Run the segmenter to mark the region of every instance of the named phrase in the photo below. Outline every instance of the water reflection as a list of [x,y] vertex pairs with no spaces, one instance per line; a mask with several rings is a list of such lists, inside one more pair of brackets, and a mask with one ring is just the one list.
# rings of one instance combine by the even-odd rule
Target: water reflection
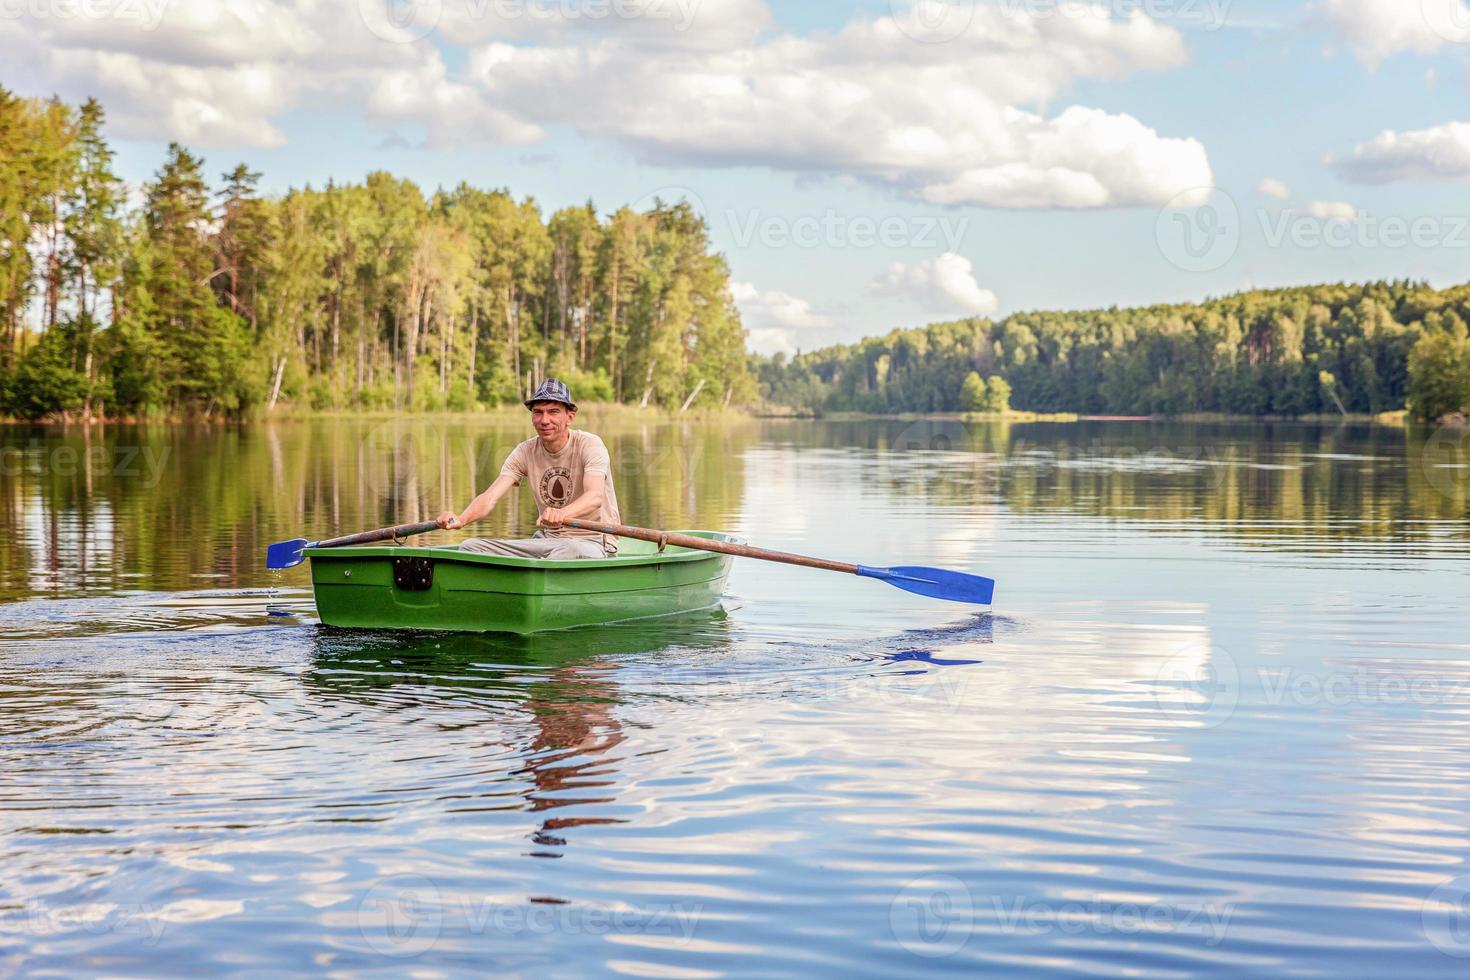
[[[1300,549],[1303,537],[1338,541],[1409,540],[1464,551],[1465,532],[1446,538],[1434,521],[1470,517],[1470,447],[1437,431],[1364,425],[1072,424],[946,422],[661,424],[593,420],[587,423],[605,435],[630,516],[647,525],[728,528],[758,499],[772,531],[800,534],[799,511],[781,506],[782,497],[812,493],[803,476],[814,468],[840,473],[862,486],[967,514],[972,531],[952,550],[965,554],[980,516],[1078,514],[1144,523],[1156,533],[1186,532],[1205,525],[1258,547]],[[260,564],[269,541],[416,520],[467,500],[495,474],[504,455],[526,433],[513,423],[340,420],[257,426],[111,426],[104,428],[0,427],[0,555],[0,600],[35,595],[70,596],[143,589],[302,586],[304,569],[273,582]],[[534,517],[528,495],[522,494],[482,529],[487,534],[515,534]],[[758,446],[762,480],[749,482],[744,468]]]
[[[728,614],[527,637],[337,631],[317,625],[302,569],[274,583],[257,567],[264,541],[435,511],[441,488],[468,493],[520,430],[495,425],[328,422],[245,429],[68,432],[33,447],[19,430],[3,433],[28,467],[0,479],[0,760],[0,973],[451,972],[480,967],[526,973],[910,975],[937,966],[952,973],[1453,975],[1466,842],[1470,690],[1463,610],[1467,529],[1455,444],[1385,427],[754,423],[730,429],[630,424],[610,436],[640,519],[734,529],[775,547],[886,564],[941,564],[998,576],[997,612],[980,616],[862,579],[757,563],[737,564]],[[169,446],[154,486],[95,467],[62,474],[47,446]]]
[[[693,655],[718,657],[730,652],[735,636],[723,609],[674,619],[521,637],[438,633],[364,632],[319,628],[307,690],[325,702],[343,698],[374,707],[404,708],[416,702],[442,705],[450,692],[457,709],[437,723],[467,733],[490,724],[496,728],[496,755],[523,761],[491,777],[493,783],[508,778],[521,783],[518,795],[526,811],[547,814],[531,836],[531,857],[560,858],[575,828],[622,824],[625,818],[597,814],[616,802],[622,759],[617,751],[627,738],[618,714],[627,697],[619,677],[629,660]],[[471,813],[508,806],[503,790],[492,788],[491,799],[456,803],[453,812]],[[476,796],[467,786],[460,795]]]
[[[141,589],[300,586],[307,581],[305,568],[287,572],[279,583],[268,576],[262,558],[269,542],[300,536],[315,537],[426,518],[450,506],[462,506],[492,480],[509,449],[528,435],[528,427],[506,422],[373,421],[336,419],[311,422],[234,426],[0,427],[0,530],[0,601],[27,596],[93,594]],[[655,527],[728,527],[741,504],[744,482],[743,453],[759,434],[754,423],[718,425],[581,420],[604,436],[612,455],[620,498],[629,501],[629,515]],[[535,521],[531,495],[519,492],[477,531],[493,536],[523,532]],[[448,534],[423,538],[429,544],[453,540]]]

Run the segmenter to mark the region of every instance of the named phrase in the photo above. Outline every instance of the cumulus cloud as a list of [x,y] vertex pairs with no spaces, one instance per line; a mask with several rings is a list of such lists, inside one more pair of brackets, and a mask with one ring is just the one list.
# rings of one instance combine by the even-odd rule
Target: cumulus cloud
[[1079,77],[1120,78],[1138,70],[1171,68],[1187,60],[1180,35],[1144,16],[1112,17],[1105,8],[1072,4],[1068,16],[1047,16],[989,6],[977,7],[965,32],[944,44],[924,45],[894,16],[854,21],[833,37],[780,35],[731,50],[646,49],[617,37],[586,46],[519,46],[496,41],[472,51],[468,72],[497,106],[533,107],[537,114],[628,145],[644,161],[680,164],[765,166],[800,173],[851,175],[941,204],[1036,208],[1158,205],[1185,191],[1214,185],[1205,149],[1194,139],[1164,137],[1132,117],[1074,105],[1051,118],[1025,107],[1050,103]]
[[370,114],[379,121],[417,124],[427,132],[427,146],[435,149],[463,143],[466,132],[485,142],[520,144],[534,143],[546,137],[545,131],[532,121],[524,120],[484,99],[473,87],[450,78],[445,64],[436,52],[431,52],[422,62],[402,69],[383,72],[374,83],[366,101]]
[[1403,52],[1430,54],[1450,44],[1470,42],[1470,8],[1464,0],[1324,0],[1316,8],[1316,15],[1346,41],[1363,64],[1375,67],[1388,57]]
[[731,282],[731,294],[741,312],[742,323],[746,326],[749,346],[758,353],[769,354],[779,352],[793,354],[801,347],[799,332],[833,326],[830,318],[814,311],[808,301],[781,291],[761,291],[754,284],[746,282]]
[[1435,127],[1402,133],[1389,130],[1356,147],[1346,156],[1329,155],[1326,162],[1344,178],[1362,183],[1381,184],[1403,180],[1428,179],[1470,179],[1470,122],[1451,122]]
[[1352,204],[1345,202],[1315,201],[1309,205],[1308,212],[1312,217],[1320,220],[1347,223],[1357,222],[1357,210]]
[[[775,22],[765,0],[624,0],[576,3],[551,0],[466,0],[462,3],[444,2],[438,6],[437,35],[461,45],[500,41],[526,40],[541,43],[570,44],[610,38],[636,41],[642,47],[674,47],[712,50],[734,48],[751,44]],[[385,4],[392,0],[365,0]]]
[[751,283],[732,282],[731,293],[742,313],[742,320],[748,324],[757,327],[770,326],[798,329],[830,326],[830,319],[813,311],[809,303],[805,300],[780,291],[761,291]]
[[512,0],[416,5],[436,16],[406,24],[363,14],[390,0],[195,0],[170,4],[155,28],[58,18],[0,20],[0,47],[20,65],[32,91],[58,91],[67,98],[105,91],[121,136],[264,145],[282,140],[273,120],[290,110],[320,106],[360,106],[380,125],[421,127],[430,146],[470,142],[525,144],[561,126],[618,143],[643,161],[674,165],[761,166],[796,174],[855,179],[937,204],[1024,208],[1088,208],[1157,205],[1214,182],[1205,148],[1191,137],[1161,134],[1135,117],[1077,105],[1050,111],[1078,81],[1119,79],[1185,64],[1187,55],[1180,32],[1138,12],[1116,13],[1108,5],[1061,0],[1062,10],[1002,4],[975,6],[944,44],[923,44],[924,16],[896,0],[892,16],[856,16],[837,32],[801,34],[777,29],[765,0],[634,0],[598,6]]
[[1262,179],[1257,188],[1257,193],[1263,196],[1284,200],[1290,197],[1290,189],[1281,181],[1274,178],[1267,177]]
[[55,47],[75,50],[88,49],[132,54],[159,62],[197,67],[235,67],[245,63],[290,61],[310,54],[321,47],[321,22],[311,19],[312,4],[294,5],[266,0],[134,0],[130,2],[92,3],[102,16],[91,16],[79,4],[74,15],[64,15],[64,4],[53,4],[54,13],[32,21],[35,32]]
[[[438,56],[432,48],[385,43],[356,15],[356,3],[289,3],[278,0],[195,0],[188,3],[139,0],[135,3],[45,7],[46,15],[0,18],[0,51],[6,52],[6,84],[28,94],[57,94],[74,102],[95,94],[103,97],[113,133],[124,138],[171,139],[202,145],[277,146],[285,139],[272,120],[295,108],[361,101],[385,73],[411,68],[430,73]],[[87,13],[93,7],[105,13],[97,17]]]
[[[1203,146],[1193,140],[1165,139],[1129,115],[1110,115],[1099,110],[1073,106],[1051,120],[1017,110],[1005,112],[1010,141],[1021,150],[1016,159],[989,162],[962,170],[949,180],[928,184],[919,192],[926,201],[943,204],[976,204],[1006,208],[1091,208],[1164,203],[1186,193],[1202,199],[1214,182]],[[1200,203],[1197,199],[1174,203]]]
[[872,291],[879,295],[904,298],[913,302],[925,313],[967,316],[989,316],[998,308],[998,299],[993,291],[981,287],[975,277],[971,260],[950,251],[939,256],[912,264],[896,262],[872,283]]
[[747,349],[754,353],[767,356],[779,353],[785,354],[789,358],[795,356],[802,348],[790,331],[777,328],[757,328],[747,330]]

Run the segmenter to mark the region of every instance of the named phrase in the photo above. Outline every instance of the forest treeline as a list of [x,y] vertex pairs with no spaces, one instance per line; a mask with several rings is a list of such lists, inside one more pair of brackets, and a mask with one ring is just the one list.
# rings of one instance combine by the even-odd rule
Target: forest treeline
[[705,221],[683,201],[600,214],[590,203],[544,216],[535,201],[466,185],[426,194],[412,182],[374,171],[361,182],[261,195],[258,174],[238,165],[211,184],[202,160],[177,143],[133,202],[113,171],[101,104],[22,99],[0,87],[0,413],[23,418],[240,416],[261,410],[466,410],[518,401],[546,374],[566,378],[579,399],[665,406],[779,404],[806,411],[929,412],[1020,410],[1124,415],[1374,413],[1404,409],[1431,419],[1470,409],[1470,285],[1439,291],[1411,281],[1253,291],[1201,303],[1075,312],[1034,312],[937,324],[785,358],[750,358],[724,258],[712,252]]
[[589,203],[543,216],[535,201],[466,185],[426,194],[411,182],[375,171],[360,184],[330,184],[267,198],[257,191],[260,175],[238,165],[212,184],[201,159],[176,143],[134,206],[113,171],[101,104],[22,99],[0,87],[0,411],[14,416],[235,416],[288,404],[316,409],[465,410],[520,400],[544,374],[563,376],[579,399],[674,406],[749,403],[756,389],[724,258],[711,252],[705,221],[683,202],[657,202],[649,211],[601,214]]
[[850,411],[881,413],[981,411],[1010,408],[1039,412],[1134,415],[1225,413],[1251,416],[1386,412],[1407,408],[1420,418],[1436,418],[1470,409],[1470,285],[1440,291],[1412,281],[1251,291],[1202,303],[1088,311],[1019,313],[997,322],[969,319],[892,332],[885,336],[757,363],[764,397],[807,412]]

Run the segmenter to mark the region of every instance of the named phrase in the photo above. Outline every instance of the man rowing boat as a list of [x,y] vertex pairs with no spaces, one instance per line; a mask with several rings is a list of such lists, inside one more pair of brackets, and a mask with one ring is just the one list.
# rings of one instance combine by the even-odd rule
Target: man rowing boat
[[462,551],[521,557],[559,559],[599,558],[617,554],[617,538],[565,527],[564,520],[586,518],[605,524],[621,523],[606,445],[596,434],[569,428],[577,410],[566,384],[548,377],[526,403],[537,435],[517,445],[507,458],[497,479],[459,514],[447,510],[435,519],[441,529],[461,529],[486,517],[509,490],[528,479],[540,511],[536,530],[530,539],[468,539],[459,546]]

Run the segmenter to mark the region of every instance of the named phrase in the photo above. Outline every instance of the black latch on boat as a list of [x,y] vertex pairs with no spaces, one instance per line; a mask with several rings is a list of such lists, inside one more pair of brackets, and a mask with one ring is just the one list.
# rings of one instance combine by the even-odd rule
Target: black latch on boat
[[433,585],[434,562],[428,558],[416,557],[393,557],[392,561],[394,584],[399,590],[407,592],[421,592],[429,590]]

